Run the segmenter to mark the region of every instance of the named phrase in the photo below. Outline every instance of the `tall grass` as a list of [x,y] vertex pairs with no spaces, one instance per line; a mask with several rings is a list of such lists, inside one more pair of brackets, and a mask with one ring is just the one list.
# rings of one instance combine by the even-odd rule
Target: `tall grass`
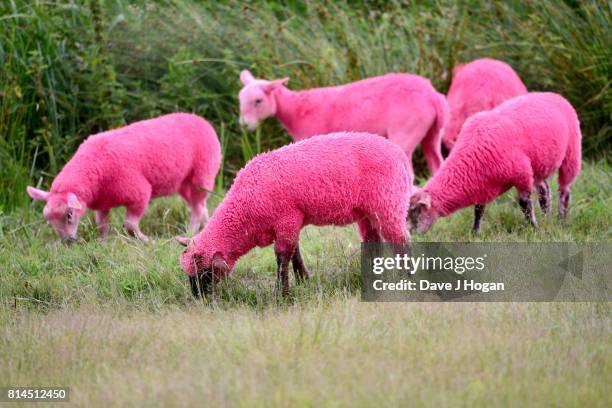
[[0,380],[3,384],[69,386],[71,406],[215,406],[298,407],[323,406],[345,407],[400,406],[488,407],[492,406],[567,407],[610,407],[610,303],[422,304],[364,304],[340,293],[333,297],[288,307],[259,310],[237,307],[228,310],[197,307],[169,308],[159,313],[121,308],[84,306],[76,311],[62,309],[43,314],[29,313],[21,306],[0,309]]
[[290,87],[301,88],[340,83],[392,71],[411,71],[430,78],[440,92],[447,89],[453,64],[488,55],[505,60],[516,68],[531,90],[554,90],[567,96],[579,112],[584,134],[584,153],[589,156],[608,154],[612,132],[612,53],[611,2],[588,0],[577,3],[558,0],[497,2],[434,0],[426,2],[324,2],[265,1],[261,2],[166,0],[154,2],[119,0],[64,1],[56,2],[13,0],[0,4],[0,189],[0,208],[8,209],[28,205],[23,189],[28,182],[47,185],[83,138],[93,132],[171,111],[192,111],[207,117],[224,137],[223,183],[227,185],[238,169],[255,154],[288,142],[288,136],[275,121],[267,121],[258,134],[245,134],[238,128],[236,95],[240,87],[238,71],[248,67],[261,77],[290,76]]
[[42,181],[45,185],[73,152],[81,139],[90,133],[123,123],[123,115],[119,113],[120,103],[115,91],[120,85],[115,81],[110,54],[105,53],[102,43],[104,36],[101,20],[99,8],[85,6],[79,1],[68,1],[53,3],[38,1],[27,2],[18,0],[0,3],[0,125],[0,197],[0,208],[10,208],[25,204],[29,201],[23,193],[26,184]]

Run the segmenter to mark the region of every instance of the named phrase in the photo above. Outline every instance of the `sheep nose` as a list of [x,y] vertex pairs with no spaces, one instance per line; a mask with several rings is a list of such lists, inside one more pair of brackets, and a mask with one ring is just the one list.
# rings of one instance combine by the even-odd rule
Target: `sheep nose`
[[206,270],[198,271],[195,276],[189,276],[189,282],[191,287],[192,293],[194,297],[202,297],[206,293],[210,292],[212,284],[214,279],[213,274],[211,269]]

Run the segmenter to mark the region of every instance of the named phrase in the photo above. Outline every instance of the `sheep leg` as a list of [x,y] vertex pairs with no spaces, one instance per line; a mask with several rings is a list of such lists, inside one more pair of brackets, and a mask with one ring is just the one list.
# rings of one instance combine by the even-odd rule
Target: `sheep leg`
[[550,189],[547,182],[545,180],[537,184],[538,198],[541,210],[544,214],[548,214],[550,210],[551,204],[551,194]]
[[477,234],[479,231],[481,223],[481,220],[484,214],[485,206],[484,204],[476,204],[474,208],[474,214],[475,216],[472,230],[474,234]]
[[142,233],[139,227],[139,223],[141,218],[142,218],[142,214],[131,212],[129,208],[124,222],[124,225],[129,234],[135,237],[144,242],[148,242],[150,241],[149,237]]
[[381,237],[379,232],[366,217],[358,222],[359,233],[363,242],[365,243],[374,242],[381,242]]
[[129,234],[144,242],[149,242],[150,240],[147,236],[142,233],[139,227],[140,221],[147,207],[151,197],[151,186],[145,179],[134,179],[132,183],[136,189],[131,193],[135,200],[126,205],[126,216],[124,222],[124,226]]
[[305,280],[309,279],[310,275],[308,270],[304,264],[300,251],[299,242],[296,246],[294,253],[292,257],[292,264],[295,277],[297,282],[302,282]]
[[287,251],[282,251],[276,250],[277,268],[277,290],[281,291],[283,296],[287,296],[289,293],[289,280],[288,269],[289,263],[292,257],[291,252]]
[[103,239],[107,237],[109,230],[110,226],[110,222],[109,218],[110,210],[99,210],[95,212],[96,223],[98,230],[99,236]]
[[519,192],[519,197],[518,201],[521,208],[526,218],[532,226],[537,227],[537,223],[531,197],[531,191],[525,191],[523,192]]
[[564,219],[566,217],[569,210],[570,203],[571,199],[569,187],[564,187],[566,188],[560,188],[559,191],[559,217],[560,219]]
[[278,271],[277,272],[277,287],[281,289],[283,296],[289,295],[289,275],[288,268],[299,242],[299,238],[300,230],[303,224],[304,214],[296,212],[287,215],[284,219],[277,220],[277,224],[275,230],[275,242],[274,247],[277,260]]
[[536,184],[533,177],[533,172],[530,160],[525,156],[516,158],[518,159],[514,161],[512,171],[515,175],[513,183],[518,193],[518,202],[526,218],[532,226],[537,227],[537,222],[531,196],[533,188]]
[[206,206],[201,202],[195,203],[191,206],[191,215],[190,219],[189,228],[193,233],[199,232],[200,228],[203,223],[206,224],[208,220],[208,212]]
[[376,221],[370,223],[375,231],[379,231],[379,233],[382,238],[379,242],[380,242],[384,239],[385,242],[397,244],[401,247],[403,247],[410,243],[410,236],[406,226],[406,219],[403,217],[398,217],[394,214],[390,213],[381,213],[378,219],[375,214],[370,214],[369,220],[375,219]]
[[196,233],[199,232],[201,226],[206,224],[208,221],[208,211],[206,205],[208,194],[206,191],[202,191],[195,186],[194,185],[185,183],[179,191],[181,195],[191,208],[191,213],[189,225],[190,232]]
[[124,221],[124,226],[129,234],[135,237],[144,242],[149,242],[150,240],[146,235],[142,233],[139,227],[139,223],[143,215],[145,210],[148,203],[149,194],[146,198],[147,199],[140,202],[126,207],[126,217]]

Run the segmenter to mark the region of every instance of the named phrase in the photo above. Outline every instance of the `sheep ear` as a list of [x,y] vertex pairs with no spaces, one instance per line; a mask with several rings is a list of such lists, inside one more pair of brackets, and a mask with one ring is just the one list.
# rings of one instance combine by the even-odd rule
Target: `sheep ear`
[[262,87],[263,91],[267,93],[269,93],[278,88],[282,86],[288,85],[287,84],[290,78],[286,77],[284,78],[271,81],[270,81]]
[[50,193],[36,188],[31,186],[27,186],[27,192],[30,197],[35,200],[42,201],[47,201],[48,197]]
[[74,193],[68,193],[67,199],[67,203],[68,207],[73,209],[76,210],[80,210],[84,209],[82,204]]
[[222,255],[218,252],[213,256],[212,262],[213,274],[216,276],[225,276],[229,274],[229,267]]
[[250,71],[245,69],[246,70],[242,70],[240,74],[240,78],[241,82],[245,85],[247,85],[255,79],[251,72]]
[[420,196],[418,202],[421,206],[422,204],[428,211],[431,207],[431,198],[429,194],[427,192],[421,191],[419,195]]
[[190,242],[191,244],[191,239],[187,237],[180,236],[176,236],[175,239],[179,244],[185,247],[189,246]]
[[427,209],[431,209],[431,198],[429,194],[421,189],[416,192],[416,193],[411,196],[410,202],[411,206],[423,206]]

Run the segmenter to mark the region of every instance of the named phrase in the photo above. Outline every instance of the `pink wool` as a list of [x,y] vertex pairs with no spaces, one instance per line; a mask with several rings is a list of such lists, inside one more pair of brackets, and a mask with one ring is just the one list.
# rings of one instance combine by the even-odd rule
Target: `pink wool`
[[466,64],[456,66],[453,71],[453,79],[447,96],[447,100],[450,112],[450,117],[442,133],[443,141],[447,148],[451,149],[455,143],[462,126],[466,119],[479,112],[492,109],[507,100],[527,93],[526,87],[511,66],[501,61],[486,58],[476,60]]
[[363,241],[379,241],[383,239],[390,242],[405,243],[409,238],[406,223],[408,201],[413,180],[407,159],[399,147],[383,139],[364,133],[347,133],[343,132],[309,139],[256,156],[239,172],[231,188],[203,231],[190,242],[183,241],[188,246],[181,258],[181,267],[191,277],[214,269],[215,278],[222,277],[230,272],[239,258],[256,246],[264,247],[274,243],[277,257],[290,259],[298,246],[300,230],[306,225],[343,225],[357,222]]
[[415,75],[395,73],[366,79],[339,86],[312,89],[301,91],[293,91],[286,88],[287,78],[273,81],[255,79],[249,71],[244,70],[240,77],[244,85],[239,95],[241,115],[241,123],[246,124],[252,130],[263,120],[269,117],[276,117],[296,142],[317,135],[346,131],[366,132],[382,136],[399,145],[410,159],[419,142],[421,145],[430,170],[434,174],[442,163],[441,146],[441,130],[448,115],[445,97],[437,92],[429,80]]
[[446,216],[460,209],[471,205],[488,203],[512,187],[517,189],[520,199],[524,202],[527,215],[535,226],[530,199],[531,193],[536,186],[541,190],[541,195],[547,194],[546,179],[559,170],[559,213],[564,217],[569,205],[569,188],[581,170],[581,134],[577,115],[570,103],[561,96],[553,93],[530,93],[505,102],[493,110],[479,113],[468,119],[463,127],[456,145],[436,175],[427,182],[426,186],[411,198],[410,218],[412,225],[420,231],[426,231],[439,216]]
[[96,219],[101,235],[106,235],[109,227],[109,210],[124,205],[127,210],[125,225],[128,231],[144,240],[148,239],[139,231],[139,221],[152,198],[170,195],[179,192],[192,208],[191,228],[198,230],[201,223],[206,221],[208,217],[206,208],[207,192],[201,189],[212,190],[221,159],[220,145],[215,132],[208,122],[196,115],[184,113],[176,113],[138,122],[127,126],[91,136],[80,146],[75,154],[53,181],[50,193],[28,186],[28,192],[33,199],[45,201],[44,215],[54,227],[62,239],[76,239],[79,218],[89,209],[96,211]]

